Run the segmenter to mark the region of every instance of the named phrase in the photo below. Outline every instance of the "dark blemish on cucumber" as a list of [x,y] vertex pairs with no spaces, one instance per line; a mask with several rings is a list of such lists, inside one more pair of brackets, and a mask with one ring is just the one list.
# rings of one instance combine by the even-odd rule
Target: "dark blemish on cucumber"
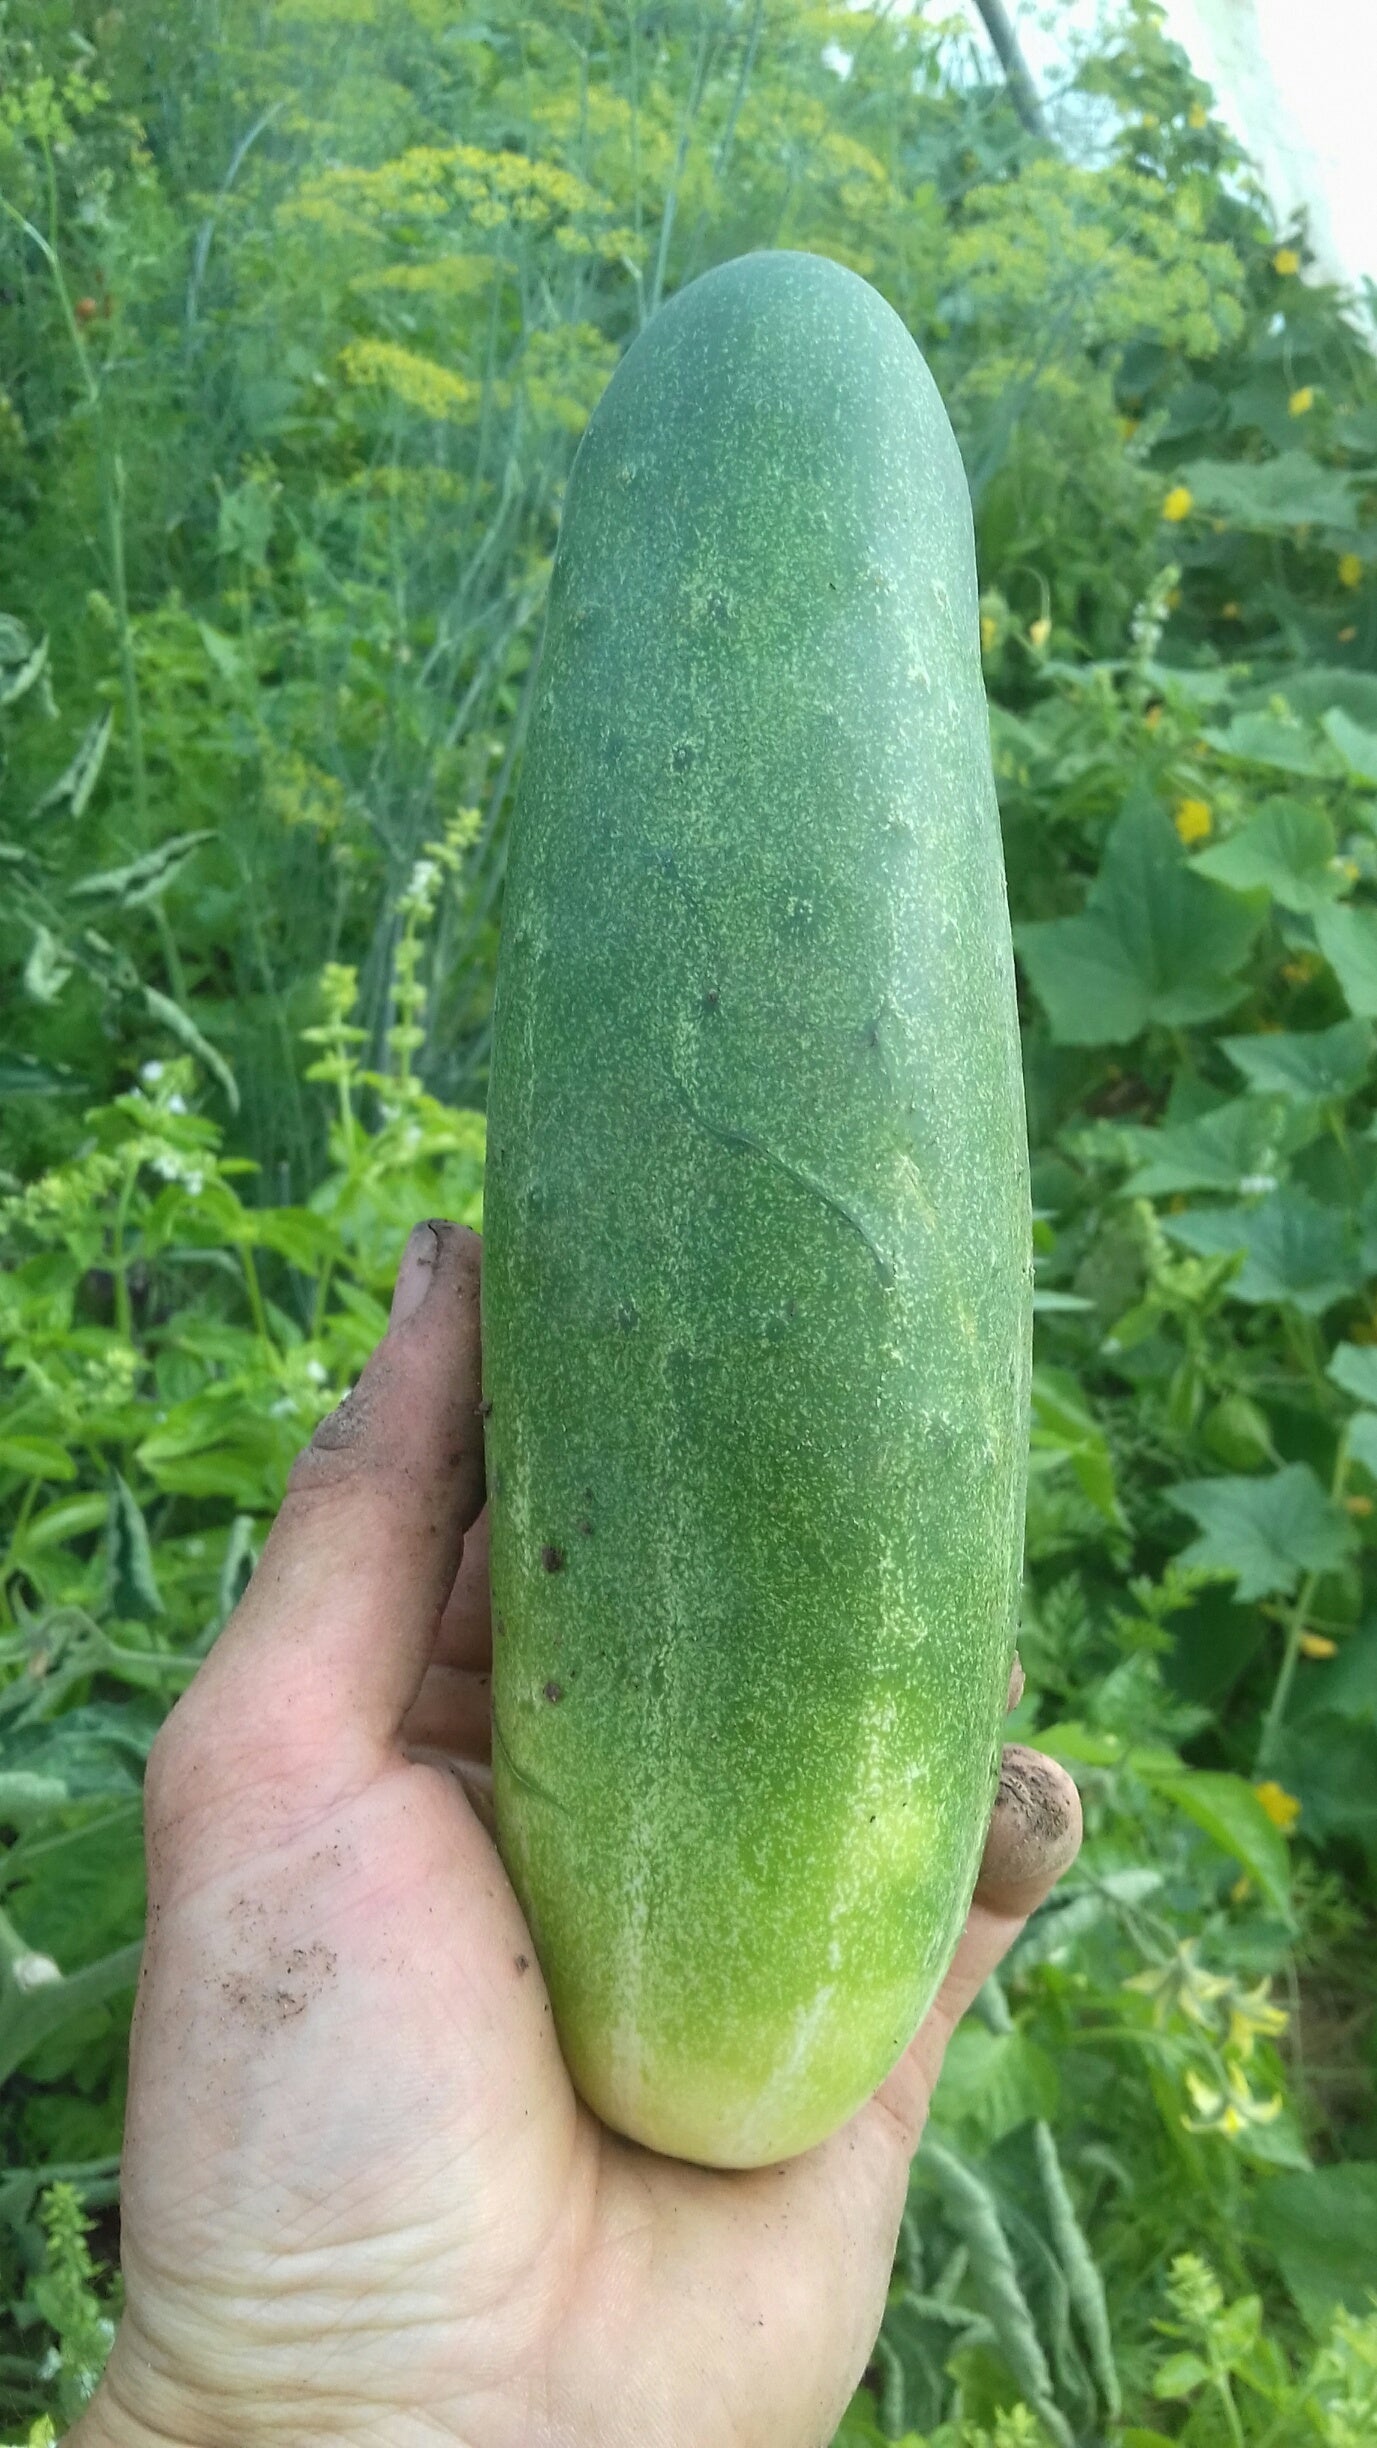
[[702,999],[702,1007],[705,1012],[715,1011],[719,1007],[720,999],[720,991],[715,987],[706,991]]
[[677,773],[683,773],[690,769],[695,759],[695,752],[692,746],[687,743],[682,743],[674,749],[671,760],[673,770]]
[[485,1420],[492,1416],[493,1406],[493,1398],[485,1398],[478,1407],[480,1416]]
[[552,1679],[544,1685],[544,1696],[547,1701],[553,1703],[557,1703],[563,1698],[563,1690],[561,1685]]
[[584,1519],[579,1522],[578,1529],[580,1534],[586,1536],[591,1536],[593,1533],[593,1526],[590,1520]]
[[617,1311],[617,1322],[622,1329],[629,1332],[634,1330],[639,1322],[639,1315],[635,1302],[629,1300],[620,1304]]
[[710,618],[719,623],[724,623],[728,616],[728,605],[726,597],[719,591],[714,590],[706,598],[706,609]]
[[551,1542],[542,1546],[541,1561],[544,1570],[551,1574],[560,1572],[565,1568],[566,1558],[563,1549]]

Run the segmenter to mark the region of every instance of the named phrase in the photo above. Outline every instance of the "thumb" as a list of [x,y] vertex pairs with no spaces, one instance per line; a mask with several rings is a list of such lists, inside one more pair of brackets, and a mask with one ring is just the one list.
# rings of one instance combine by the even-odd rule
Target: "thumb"
[[[417,1225],[402,1256],[388,1334],[372,1355],[356,1387],[321,1425],[293,1468],[283,1503],[245,1597],[174,1716],[193,1716],[214,1744],[215,1728],[251,1729],[258,1775],[270,1781],[288,1769],[295,1781],[363,1744],[373,1750],[392,1741],[420,1686],[468,1529],[483,1504],[479,1310],[481,1242],[477,1234],[447,1221]],[[203,1770],[214,1765],[202,1744],[196,1752]]]

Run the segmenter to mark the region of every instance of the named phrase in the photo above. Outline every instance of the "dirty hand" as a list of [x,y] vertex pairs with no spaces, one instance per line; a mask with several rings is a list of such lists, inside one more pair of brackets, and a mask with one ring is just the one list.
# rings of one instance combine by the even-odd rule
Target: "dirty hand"
[[832,2140],[785,2165],[717,2173],[660,2158],[608,2132],[577,2099],[562,2062],[533,1945],[486,1825],[489,1637],[479,1384],[479,1239],[439,1223],[417,1228],[402,1260],[389,1332],[354,1391],[302,1455],[247,1596],[154,1747],[146,1793],[150,1913],[133,2040],[123,2191],[124,2314],[104,2382],[71,2439],[87,2448],[645,2448],[824,2448],[866,2363],[879,2323],[912,2154],[950,2030],[1079,1842],[1075,1789],[1050,1761],[1010,1748],[975,1902],[942,1993],[910,2049],[870,2102]]

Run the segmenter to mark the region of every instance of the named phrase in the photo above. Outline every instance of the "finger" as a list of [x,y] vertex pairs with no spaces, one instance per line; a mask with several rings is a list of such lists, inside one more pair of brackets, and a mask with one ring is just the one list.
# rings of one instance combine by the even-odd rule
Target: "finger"
[[1053,1760],[1022,1744],[1004,1747],[996,1800],[970,1913],[945,1979],[919,2033],[861,2116],[877,2110],[908,2142],[909,2155],[916,2146],[949,2037],[982,1986],[1001,1962],[1031,1916],[1075,1858],[1082,1838],[1082,1819],[1078,1792],[1069,1774]]
[[369,1360],[356,1388],[323,1424],[292,1470],[287,1494],[248,1591],[175,1716],[202,1726],[199,1766],[251,1726],[267,1782],[288,1772],[300,1779],[360,1739],[373,1745],[393,1739],[419,1690],[460,1560],[463,1537],[483,1502],[479,1329],[480,1243],[478,1235],[449,1222],[418,1225],[404,1252],[387,1336]]
[[435,1662],[479,1672],[491,1670],[492,1636],[489,1588],[489,1512],[485,1505],[465,1537],[462,1559],[442,1619],[434,1653]]

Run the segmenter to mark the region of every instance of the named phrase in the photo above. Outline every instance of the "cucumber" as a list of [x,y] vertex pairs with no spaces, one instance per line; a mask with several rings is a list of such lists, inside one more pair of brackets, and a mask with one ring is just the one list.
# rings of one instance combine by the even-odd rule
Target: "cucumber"
[[494,1613],[494,1780],[499,1846],[529,1919],[568,2064],[583,2098],[614,2128],[666,2154],[728,2167],[799,2153],[845,2121],[901,2054],[931,2000],[968,1908],[995,1786],[1020,1574],[1031,1332],[1031,1223],[1012,958],[981,672],[971,514],[959,453],[933,381],[901,320],[862,279],[825,258],[775,251],[728,262],[679,293],[635,340],[591,419],[569,481],[513,831],[498,968],[490,1087],[483,1324]]

